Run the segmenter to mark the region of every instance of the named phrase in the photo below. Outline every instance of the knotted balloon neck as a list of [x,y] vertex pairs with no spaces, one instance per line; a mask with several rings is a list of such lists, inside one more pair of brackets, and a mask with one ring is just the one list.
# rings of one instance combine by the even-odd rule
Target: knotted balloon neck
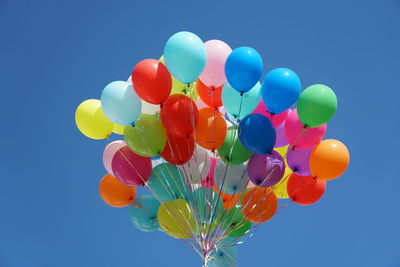
[[135,123],[133,122],[131,125],[131,127],[136,127]]

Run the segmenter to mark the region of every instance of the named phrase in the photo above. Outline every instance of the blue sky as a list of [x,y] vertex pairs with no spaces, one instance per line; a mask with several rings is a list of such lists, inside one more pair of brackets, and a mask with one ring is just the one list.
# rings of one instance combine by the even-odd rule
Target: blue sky
[[392,267],[400,266],[400,220],[398,191],[400,184],[398,169],[400,120],[398,114],[400,55],[400,2],[396,0],[365,1],[347,0],[323,1],[319,0],[253,1],[226,0],[214,1],[135,1],[131,0],[111,1],[0,0],[0,11],[1,150],[0,221],[0,266],[10,267],[91,266],[102,267],[125,266],[201,266],[200,259],[182,242],[171,238],[160,232],[152,233],[139,232],[129,223],[127,210],[108,207],[100,199],[97,192],[98,180],[105,174],[100,157],[106,142],[87,139],[75,128],[74,111],[79,102],[89,98],[99,98],[102,88],[112,80],[126,80],[137,61],[147,58],[158,58],[168,37],[177,31],[186,30],[196,33],[204,40],[220,39],[235,47],[246,45],[254,47],[263,57],[266,72],[277,67],[289,67],[298,73],[304,87],[316,83],[325,83],[335,90],[339,100],[338,111],[328,126],[327,137],[341,139],[351,151],[351,164],[344,176],[328,184],[327,192],[320,202],[310,207],[291,205],[261,227],[251,239],[239,248],[238,258],[239,266],[305,266],[309,267],[368,266]]

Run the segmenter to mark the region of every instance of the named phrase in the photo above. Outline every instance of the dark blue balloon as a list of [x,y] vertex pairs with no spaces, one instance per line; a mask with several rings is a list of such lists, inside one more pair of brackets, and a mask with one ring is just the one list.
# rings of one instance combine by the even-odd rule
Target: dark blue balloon
[[266,117],[260,114],[249,114],[242,119],[239,125],[238,131],[239,139],[242,145],[247,149],[252,152],[256,154],[267,154],[271,152],[275,145],[276,137],[276,133],[274,128],[270,120]]
[[225,74],[228,82],[233,88],[239,92],[246,92],[253,88],[260,79],[263,69],[263,63],[262,59],[260,55],[255,49],[248,47],[240,47],[233,50],[227,59],[225,65]]
[[301,90],[301,83],[299,78],[295,72],[287,68],[278,68],[269,72],[266,76],[262,85],[261,90],[262,97],[264,102],[268,109],[272,113],[277,114],[281,113],[292,106],[297,100],[300,94]]

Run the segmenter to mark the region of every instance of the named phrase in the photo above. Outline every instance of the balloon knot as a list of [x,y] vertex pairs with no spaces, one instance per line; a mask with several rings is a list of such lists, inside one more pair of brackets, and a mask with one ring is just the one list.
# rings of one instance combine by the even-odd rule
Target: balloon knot
[[309,128],[308,127],[305,123],[303,126],[303,129]]
[[299,170],[296,166],[293,170],[293,172],[297,172]]
[[131,126],[134,127],[135,127],[135,123],[132,123]]
[[215,90],[214,86],[211,86],[211,91],[215,91]]
[[240,96],[243,96],[244,92],[240,92]]

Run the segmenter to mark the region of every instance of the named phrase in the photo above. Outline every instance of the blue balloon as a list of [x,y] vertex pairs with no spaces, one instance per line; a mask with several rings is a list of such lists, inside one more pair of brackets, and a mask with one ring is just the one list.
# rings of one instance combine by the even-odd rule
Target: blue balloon
[[136,122],[139,117],[141,113],[142,105],[141,99],[139,98],[131,85],[125,81],[115,81],[108,84],[103,90],[101,96],[101,103],[102,109],[107,118],[116,124],[125,126],[129,126]]
[[129,216],[131,221],[135,227],[142,231],[146,231],[146,232],[158,230],[159,229],[159,225],[157,217],[158,210],[160,203],[156,198],[150,195],[142,195],[136,198],[136,199],[130,207],[129,212]]
[[192,208],[197,211],[197,215],[199,220],[204,223],[212,223],[220,216],[223,209],[223,199],[219,196],[218,192],[211,188],[206,187],[202,187],[195,190],[191,196],[189,196],[189,202]]
[[276,133],[274,128],[270,120],[266,117],[260,114],[249,114],[241,120],[238,130],[239,138],[240,141],[243,146],[250,151],[256,154],[267,154],[271,152],[274,147],[276,139]]
[[234,266],[235,262],[236,262],[237,252],[237,248],[235,247],[220,247],[222,248],[217,248],[215,253],[209,257],[211,258],[209,262],[207,263],[207,267],[225,267]]
[[225,65],[225,74],[228,82],[233,88],[239,92],[246,92],[253,88],[260,79],[263,69],[263,63],[262,59],[260,55],[255,49],[248,47],[240,47],[235,49],[234,49],[227,59]]
[[278,68],[269,72],[265,78],[261,88],[262,98],[268,109],[272,113],[277,114],[281,113],[292,106],[297,100],[300,94],[301,90],[301,83],[299,78],[295,72],[287,68]]
[[162,201],[172,201],[178,199],[187,199],[188,190],[185,176],[181,170],[176,166],[169,163],[162,163],[155,166],[152,171],[151,175],[146,184],[154,195]]
[[244,93],[241,93],[235,90],[230,84],[226,83],[223,88],[222,93],[222,102],[225,110],[235,118],[242,118],[247,115],[251,113],[258,105],[260,101],[261,97],[261,91],[260,93],[261,86],[258,81],[255,86],[250,90]]
[[186,84],[194,82],[200,75],[204,68],[206,63],[206,50],[203,41],[196,35],[190,32],[183,31],[173,34],[168,40],[164,48],[164,59],[167,67],[171,74],[181,82]]

